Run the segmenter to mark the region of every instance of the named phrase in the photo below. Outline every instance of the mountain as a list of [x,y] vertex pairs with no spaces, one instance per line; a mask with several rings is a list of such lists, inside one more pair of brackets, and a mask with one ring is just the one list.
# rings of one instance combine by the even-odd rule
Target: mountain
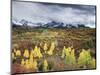
[[53,28],[61,27],[65,27],[63,26],[64,24],[65,23],[55,22],[57,21],[52,21],[44,25],[44,27]]
[[47,28],[88,28],[83,24],[68,24],[61,22],[52,21],[45,24],[46,23],[37,22],[39,23],[34,23],[30,21],[28,21],[24,19],[20,20],[20,21],[13,19],[12,22],[13,25],[23,26],[27,27],[38,28],[36,27],[40,28],[38,27]]
[[77,28],[78,26],[79,25],[72,24],[68,24],[61,22],[52,21],[44,25],[44,27],[51,28]]

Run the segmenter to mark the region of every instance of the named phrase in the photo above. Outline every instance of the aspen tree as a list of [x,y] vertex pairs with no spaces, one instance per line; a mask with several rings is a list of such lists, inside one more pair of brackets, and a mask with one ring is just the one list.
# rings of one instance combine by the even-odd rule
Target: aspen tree
[[34,69],[38,69],[37,65],[38,65],[36,60],[34,60],[33,63]]
[[75,64],[76,62],[75,51],[76,50],[72,49],[71,52],[70,58],[71,64]]
[[25,67],[28,69],[30,69],[30,64],[28,59],[26,59],[25,62]]
[[14,52],[12,52],[11,57],[12,55],[12,59],[16,59]]
[[92,58],[90,66],[92,67],[90,68],[96,68],[96,60],[93,58]]
[[70,48],[66,48],[65,51],[65,56],[66,64],[71,64],[71,57],[70,59],[71,55],[70,52]]
[[24,66],[25,64],[25,62],[23,58],[21,61],[21,65]]
[[37,57],[38,53],[38,47],[36,45],[33,51],[33,57]]
[[52,42],[49,50],[47,53],[49,55],[53,55],[53,52],[55,48],[55,44],[56,43]]
[[38,57],[40,58],[44,56],[42,54],[39,47],[38,50]]
[[29,52],[26,48],[23,55],[25,58],[29,58]]
[[14,53],[16,53],[16,49],[14,47]]
[[48,48],[47,45],[47,43],[45,43],[43,48],[46,54]]
[[87,50],[87,51],[84,49],[83,49],[79,56],[78,60],[78,64],[84,66],[86,66],[90,64],[91,60],[91,58],[92,58],[90,54],[90,50]]
[[65,51],[66,47],[64,45],[62,52],[61,58],[64,58],[65,56]]
[[43,71],[47,71],[48,69],[48,63],[46,59],[43,61]]
[[16,56],[21,56],[21,51],[20,50],[16,50],[16,54],[15,52]]

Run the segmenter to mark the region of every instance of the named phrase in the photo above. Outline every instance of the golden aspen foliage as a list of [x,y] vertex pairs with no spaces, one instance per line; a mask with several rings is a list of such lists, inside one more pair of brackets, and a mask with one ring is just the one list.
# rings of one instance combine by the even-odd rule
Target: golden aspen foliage
[[33,57],[34,56],[30,55],[30,58],[25,61],[25,67],[28,69],[37,69],[38,68],[37,65],[37,61],[33,59]]
[[39,47],[38,50],[38,57],[40,58],[44,56],[42,54]]
[[16,49],[14,47],[14,53],[16,53]]
[[70,58],[70,60],[71,64],[75,64],[76,62],[75,51],[73,48],[71,51]]
[[64,58],[65,56],[65,51],[66,47],[64,45],[62,52],[61,58]]
[[47,71],[48,69],[48,63],[46,59],[43,61],[43,71]]
[[51,50],[50,49],[47,53],[49,54],[47,55],[53,55],[53,51]]
[[29,64],[30,68],[34,68],[33,59],[34,61],[33,57],[32,53],[31,55],[30,53]]
[[66,48],[65,49],[65,55],[70,55],[71,49],[70,47]]
[[41,48],[42,46],[42,42],[41,41],[39,45],[40,45]]
[[66,64],[71,64],[71,57],[70,59],[71,55],[69,51],[69,49],[64,50],[66,51],[65,54],[65,60]]
[[11,55],[12,59],[16,59],[14,52],[13,51]]
[[35,60],[34,59],[33,64],[34,69],[38,69],[37,65],[38,65],[37,61]]
[[35,50],[31,49],[30,55],[34,56],[34,51]]
[[50,49],[53,50],[55,49],[55,43],[53,42],[52,41]]
[[39,58],[43,57],[42,52],[41,54],[40,47],[39,49],[36,45],[33,52],[32,51],[33,57],[38,57]]
[[93,57],[90,64],[91,68],[96,68],[96,61]]
[[53,52],[55,48],[55,44],[56,43],[52,42],[49,50],[47,53],[49,55],[53,55]]
[[43,48],[46,54],[47,48],[48,50],[47,44],[46,42],[43,47]]
[[61,58],[65,58],[66,65],[67,64],[75,64],[76,63],[75,50],[73,49],[71,49],[71,47],[66,48],[64,45],[62,52]]
[[34,55],[30,54],[29,61],[32,62],[33,62],[34,58],[33,60],[33,56]]
[[26,48],[23,55],[23,56],[27,58],[29,58],[29,52]]
[[38,53],[38,47],[36,45],[35,47],[32,54],[33,54],[33,57],[37,57]]
[[72,48],[72,46],[70,47],[68,47],[69,52],[71,52]]
[[13,51],[11,57],[12,55],[12,59],[14,59],[14,54]]
[[32,54],[30,54],[29,61],[29,62],[33,64],[34,59]]
[[91,58],[90,50],[87,50],[83,49],[79,56],[78,60],[78,64],[84,66],[86,66],[90,64],[92,57]]
[[25,67],[28,69],[37,69],[37,61],[35,59],[34,61],[30,60],[27,59],[25,62]]
[[30,64],[28,59],[26,59],[25,62],[25,67],[28,69],[30,69]]
[[36,69],[34,70],[38,69],[37,64],[36,58],[35,60],[32,55],[30,55],[29,62],[29,64],[31,69]]
[[66,48],[65,45],[62,51],[62,56],[60,57],[65,58],[63,57],[68,56],[69,58],[70,54],[70,50],[71,51],[70,47]]
[[36,55],[35,50],[36,52],[35,47],[33,51],[33,48],[30,53],[31,56],[36,57]]
[[21,56],[21,51],[20,50],[16,50],[16,54],[15,52],[16,56]]
[[21,65],[24,66],[25,64],[25,62],[23,58],[21,61]]

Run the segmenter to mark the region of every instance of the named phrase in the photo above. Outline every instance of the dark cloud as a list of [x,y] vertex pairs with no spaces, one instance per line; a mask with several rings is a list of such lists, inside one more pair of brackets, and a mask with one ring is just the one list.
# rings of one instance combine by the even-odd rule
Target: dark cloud
[[91,27],[95,27],[95,13],[96,13],[95,11],[96,7],[91,5],[83,5],[67,4],[62,4],[54,3],[34,2],[27,2],[13,1],[12,4],[12,8],[13,6],[12,11],[13,17],[15,17],[20,20],[20,19],[24,19],[23,18],[30,21],[35,22],[42,22],[46,23],[53,20],[62,22],[67,23],[82,23],[86,25]]

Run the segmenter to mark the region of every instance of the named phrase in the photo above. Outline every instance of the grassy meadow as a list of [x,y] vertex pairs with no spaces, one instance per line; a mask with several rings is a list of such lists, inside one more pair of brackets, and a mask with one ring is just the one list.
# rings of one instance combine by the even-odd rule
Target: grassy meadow
[[78,70],[91,69],[95,69],[96,67],[96,29],[94,28],[68,28],[70,29],[62,28],[26,28],[19,28],[15,27],[17,28],[13,28],[12,33],[12,52],[11,56],[12,60],[12,74],[17,73],[18,73],[43,72],[61,71]]

